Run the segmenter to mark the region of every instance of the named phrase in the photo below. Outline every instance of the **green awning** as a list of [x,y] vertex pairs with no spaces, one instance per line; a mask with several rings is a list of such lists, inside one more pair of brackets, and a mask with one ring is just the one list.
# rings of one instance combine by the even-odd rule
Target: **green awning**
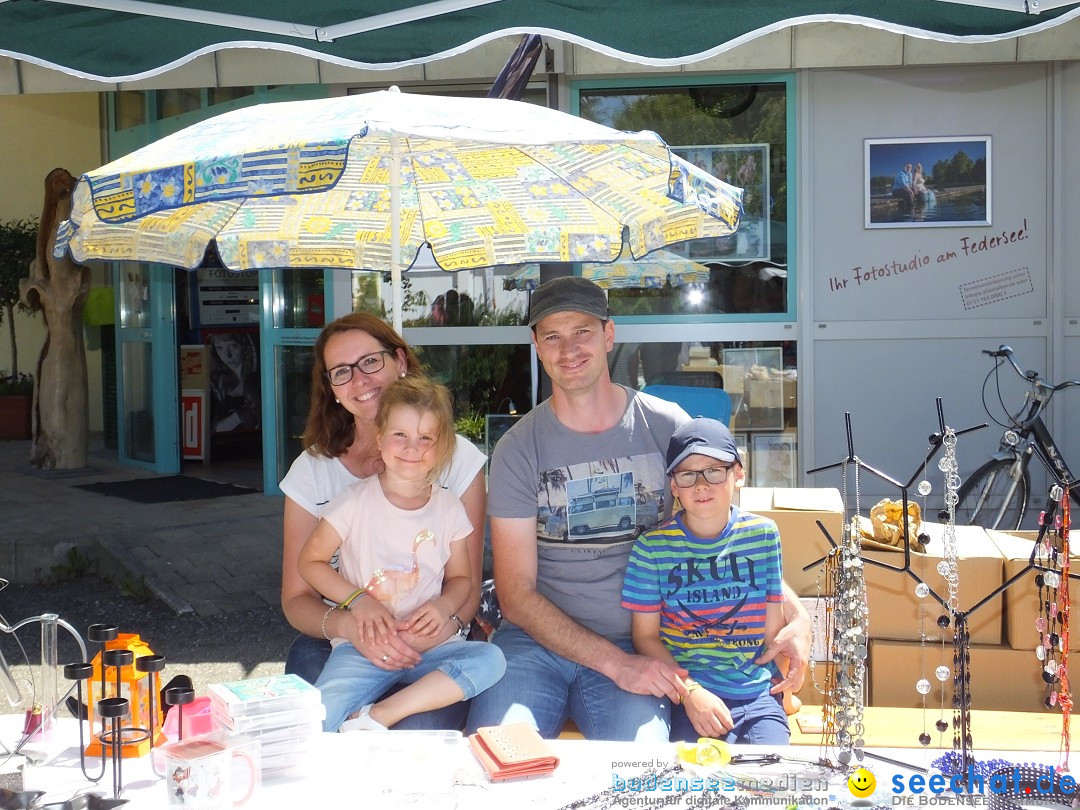
[[[858,0],[846,2],[815,0],[607,0],[493,0],[461,9],[470,0],[445,0],[424,4],[383,0],[213,0],[0,0],[0,54],[86,78],[107,81],[130,81],[159,74],[203,54],[230,48],[272,48],[360,68],[391,68],[457,54],[501,36],[535,33],[579,44],[610,55],[648,65],[686,64],[706,58],[775,30],[806,22],[846,22],[913,36],[952,42],[988,42],[1051,27],[1080,14],[1074,3],[1050,0],[1031,6],[1049,9],[1037,15],[1000,7],[1024,8],[1024,0],[987,0],[979,6],[936,0]],[[384,23],[419,7],[421,18],[382,27]],[[378,29],[349,34],[374,18]],[[237,15],[237,20],[215,15]]]

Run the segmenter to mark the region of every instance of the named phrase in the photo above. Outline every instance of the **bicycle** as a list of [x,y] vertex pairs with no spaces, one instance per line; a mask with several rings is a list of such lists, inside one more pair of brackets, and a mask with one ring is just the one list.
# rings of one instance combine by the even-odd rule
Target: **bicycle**
[[[1031,489],[1030,463],[1032,455],[1038,455],[1057,482],[1067,487],[1076,480],[1042,417],[1044,411],[1054,394],[1064,389],[1080,385],[1080,380],[1071,380],[1056,385],[1046,382],[1037,371],[1024,371],[1016,361],[1011,347],[1002,344],[996,351],[982,350],[983,354],[995,358],[994,368],[988,373],[983,385],[983,407],[994,422],[1005,428],[997,452],[965,481],[959,490],[955,516],[958,524],[977,525],[991,529],[1018,530],[1028,508]],[[991,413],[986,400],[986,387],[992,375],[997,383],[999,403],[1008,415],[1001,394],[998,373],[1006,361],[1031,387],[1025,393],[1023,406],[1013,415],[1008,416],[1009,424],[1002,424]],[[1080,487],[1068,490],[1075,503],[1080,504]]]

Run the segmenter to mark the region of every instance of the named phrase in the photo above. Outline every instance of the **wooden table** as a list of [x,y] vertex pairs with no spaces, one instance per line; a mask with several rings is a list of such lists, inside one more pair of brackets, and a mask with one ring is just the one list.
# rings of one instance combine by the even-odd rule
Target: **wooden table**
[[[1023,751],[1056,751],[1059,747],[1062,728],[1061,712],[1030,713],[982,710],[972,710],[971,715],[971,730],[976,749],[993,749]],[[951,724],[949,730],[942,734],[936,731],[934,724],[942,716],[938,710],[929,710],[925,713],[919,709],[887,707],[867,707],[864,712],[865,741],[870,748],[922,748],[918,738],[924,730],[932,736],[931,749],[952,747],[952,709],[946,709],[943,718]],[[789,718],[792,733],[791,745],[821,745],[821,707],[804,705],[797,714]]]

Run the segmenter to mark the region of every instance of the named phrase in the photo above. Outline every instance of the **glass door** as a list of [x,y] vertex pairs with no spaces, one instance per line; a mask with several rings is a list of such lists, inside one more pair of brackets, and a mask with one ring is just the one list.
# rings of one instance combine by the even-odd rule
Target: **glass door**
[[119,290],[116,335],[118,364],[118,457],[121,463],[146,468],[162,474],[174,474],[180,472],[178,373],[175,330],[175,294],[172,269],[161,265],[127,262],[114,265],[114,287]]
[[[274,427],[263,431],[263,492],[268,495],[281,494],[278,484],[302,449],[302,438],[307,419],[311,384],[312,348],[326,320],[326,311],[333,311],[334,271],[316,269],[275,271],[269,276],[260,273],[261,306],[260,325],[261,354],[264,358],[263,391],[263,423]],[[338,271],[338,284],[348,285],[348,275]]]

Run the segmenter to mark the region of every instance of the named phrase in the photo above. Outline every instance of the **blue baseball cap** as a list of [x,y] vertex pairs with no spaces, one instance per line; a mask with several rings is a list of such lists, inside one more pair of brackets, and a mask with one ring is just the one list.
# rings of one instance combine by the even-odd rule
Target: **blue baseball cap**
[[666,473],[670,474],[687,456],[698,454],[710,457],[723,462],[737,462],[742,463],[733,436],[726,425],[715,419],[704,417],[697,417],[677,428],[670,439],[666,457],[667,461]]

